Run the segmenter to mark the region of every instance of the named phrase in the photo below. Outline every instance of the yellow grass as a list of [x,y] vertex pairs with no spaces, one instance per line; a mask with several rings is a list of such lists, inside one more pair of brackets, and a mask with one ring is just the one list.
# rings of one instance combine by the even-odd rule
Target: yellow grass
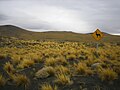
[[116,72],[115,72],[111,69],[102,69],[100,73],[98,73],[101,80],[103,81],[104,80],[108,81],[112,81],[116,79],[117,79],[118,76]]
[[0,76],[0,87],[4,86],[6,83],[6,82],[5,78],[1,75]]
[[55,68],[56,73],[60,73],[63,74],[61,73],[66,74],[70,74],[70,70],[68,68],[61,65],[59,65],[55,67]]
[[55,82],[61,85],[67,85],[71,84],[71,82],[70,77],[64,74],[61,73],[56,75],[56,79]]
[[8,74],[11,73],[15,73],[15,70],[13,66],[10,62],[6,62],[4,65],[4,69]]
[[50,84],[44,84],[40,86],[42,87],[38,89],[41,90],[58,90],[58,88],[55,84],[55,86],[51,86]]
[[22,60],[20,64],[18,64],[18,68],[23,68],[21,69],[26,68],[27,68],[33,65],[34,65],[34,61],[32,60],[24,59],[23,62]]
[[75,69],[77,73],[77,74],[86,75],[92,75],[93,73],[93,72],[90,68],[89,69],[85,63],[80,62],[77,64],[75,64]]
[[45,65],[48,66],[55,66],[57,62],[55,58],[47,58],[45,62]]
[[24,85],[25,89],[26,88],[29,86],[30,82],[29,78],[25,75],[19,74],[15,75],[13,75],[12,78],[14,82],[17,86]]

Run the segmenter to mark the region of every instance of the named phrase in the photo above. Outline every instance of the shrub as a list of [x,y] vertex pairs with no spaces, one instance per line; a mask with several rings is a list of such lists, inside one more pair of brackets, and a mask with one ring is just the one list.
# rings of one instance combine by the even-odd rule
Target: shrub
[[0,76],[0,87],[4,86],[6,82],[5,78],[1,75]]
[[53,87],[49,84],[44,84],[40,86],[42,87],[38,90],[58,90],[58,87],[57,86],[53,86]]
[[55,82],[62,85],[67,85],[71,84],[71,82],[70,77],[64,74],[60,73],[56,75],[56,79]]
[[11,73],[15,73],[15,70],[13,66],[10,62],[6,62],[4,65],[4,69],[8,74]]
[[100,73],[99,71],[99,76],[102,81],[104,80],[109,81],[114,81],[112,80],[117,79],[118,76],[117,73],[110,69],[103,69],[103,71],[102,69]]

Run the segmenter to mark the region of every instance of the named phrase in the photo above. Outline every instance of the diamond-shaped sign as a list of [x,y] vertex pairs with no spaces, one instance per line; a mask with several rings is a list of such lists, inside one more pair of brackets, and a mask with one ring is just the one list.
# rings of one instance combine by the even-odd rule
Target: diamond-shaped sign
[[103,34],[98,28],[92,35],[94,39],[98,41],[99,40],[102,38],[103,38]]

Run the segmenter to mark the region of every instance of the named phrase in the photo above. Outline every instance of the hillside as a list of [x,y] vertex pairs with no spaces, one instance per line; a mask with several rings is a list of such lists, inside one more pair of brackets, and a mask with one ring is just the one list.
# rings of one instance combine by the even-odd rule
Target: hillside
[[[63,32],[54,31],[38,33],[36,32],[32,32],[13,26],[8,25],[6,26],[1,26],[0,29],[0,34],[3,36],[0,36],[0,90],[120,90],[120,42],[116,42],[120,40],[120,36],[115,36],[104,33],[104,37],[101,41],[103,42],[99,42],[98,48],[96,48],[96,42],[87,42],[90,41],[96,41],[92,38],[91,34],[80,34],[71,32],[67,32],[63,31]],[[32,39],[30,40],[22,40],[24,39]],[[68,42],[70,41],[74,41],[74,42]],[[57,40],[55,41],[51,41],[52,40]],[[76,41],[81,41],[79,42],[75,42]]]
[[[89,42],[93,41],[93,42],[95,41],[91,35],[92,34],[82,34],[70,32],[62,31],[57,31],[41,32],[34,32],[23,29],[12,25],[2,25],[4,26],[0,26],[0,36],[16,37],[17,38],[23,39],[38,40],[54,40],[58,41],[56,40],[63,41],[79,41],[86,42],[90,41]],[[113,35],[107,34],[105,32],[104,37],[101,41],[102,42],[119,42],[120,38],[120,36]]]

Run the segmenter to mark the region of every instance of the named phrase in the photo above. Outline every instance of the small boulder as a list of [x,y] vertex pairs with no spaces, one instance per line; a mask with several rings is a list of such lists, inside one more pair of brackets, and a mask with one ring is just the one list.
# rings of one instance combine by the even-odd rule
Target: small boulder
[[101,63],[95,63],[90,66],[92,67],[90,68],[95,69],[100,66]]
[[47,71],[46,69],[48,68],[43,68],[39,70],[35,73],[35,77],[37,78],[41,78],[41,79],[49,77],[50,75]]

